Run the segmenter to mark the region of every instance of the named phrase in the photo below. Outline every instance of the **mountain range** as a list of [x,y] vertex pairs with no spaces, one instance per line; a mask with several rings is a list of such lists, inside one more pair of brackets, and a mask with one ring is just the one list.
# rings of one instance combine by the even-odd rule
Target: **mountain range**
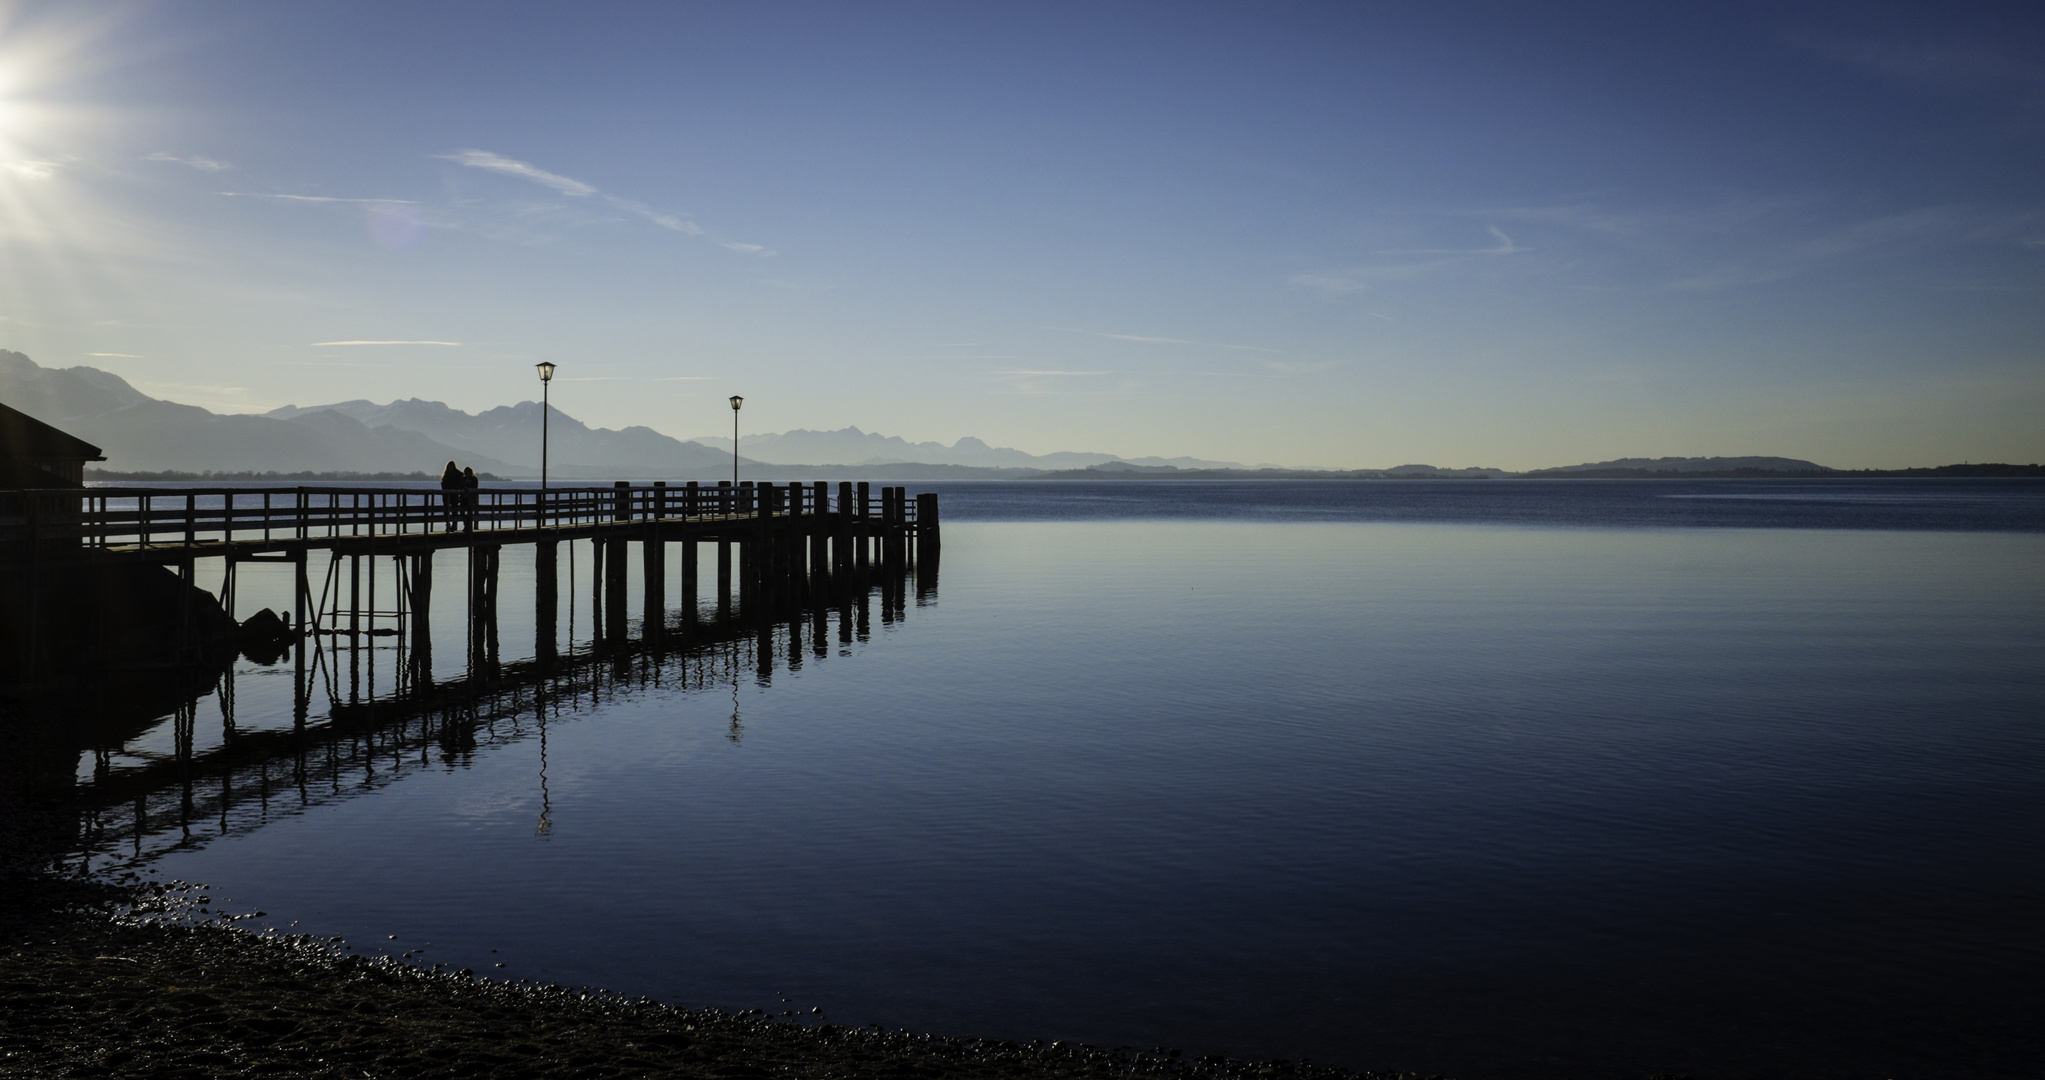
[[[117,375],[89,367],[44,368],[19,352],[0,350],[0,401],[103,448],[106,472],[435,473],[449,459],[507,478],[537,477],[542,406],[530,401],[470,414],[438,402],[402,398],[382,405],[362,399],[308,407],[286,406],[262,415],[224,414],[146,396]],[[769,479],[957,479],[1089,475],[1136,477],[1275,475],[1274,468],[1192,458],[1120,458],[1105,453],[1067,452],[1036,455],[967,437],[950,444],[911,441],[849,427],[834,431],[799,430],[745,437],[742,476]],[[646,427],[592,428],[555,408],[548,419],[549,475],[565,480],[598,480],[727,476],[732,464],[729,438],[674,439]],[[1833,471],[1809,461],[1777,457],[1622,458],[1518,474],[1494,468],[1449,469],[1416,464],[1381,470],[1302,472],[1298,475],[1495,478],[1513,476],[1823,473]]]
[[[542,406],[530,401],[470,414],[438,402],[409,398],[381,404],[362,399],[307,407],[285,406],[261,415],[226,414],[150,397],[112,373],[89,367],[45,368],[18,352],[0,350],[0,400],[101,447],[109,459],[100,467],[112,472],[435,472],[448,459],[503,477],[537,477]],[[819,466],[814,479],[852,467],[875,479],[1003,477],[1122,461],[1106,453],[1030,454],[965,437],[948,447],[936,442],[917,443],[849,427],[835,432],[798,431],[745,437],[742,464],[746,476],[780,476],[791,466]],[[548,419],[549,474],[567,481],[725,475],[732,465],[729,438],[686,442],[638,425],[618,430],[590,427],[555,408]],[[1228,468],[1241,466],[1192,458],[1136,458],[1129,462],[1154,467]]]
[[[1120,462],[1128,464],[1186,469],[1245,468],[1239,463],[1190,458],[1124,457],[1096,452],[1060,452],[1038,455],[1011,448],[994,447],[975,437],[962,437],[950,446],[934,441],[914,442],[848,427],[833,431],[798,429],[780,433],[745,436],[742,445],[748,458],[766,463],[789,465],[829,463],[852,466],[912,463],[1036,470],[1063,470]],[[733,440],[723,436],[698,436],[692,441],[730,453]]]

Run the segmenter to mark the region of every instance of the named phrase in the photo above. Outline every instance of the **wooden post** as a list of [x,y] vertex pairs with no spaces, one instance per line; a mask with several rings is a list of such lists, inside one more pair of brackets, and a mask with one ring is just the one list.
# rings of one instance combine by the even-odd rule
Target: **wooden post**
[[[623,643],[628,612],[626,598],[628,582],[627,541],[621,530],[607,540],[604,567],[603,587],[607,618],[605,632],[615,645]],[[614,482],[611,517],[613,522],[630,521],[632,514],[632,494],[628,481]]]
[[558,627],[558,541],[547,540],[535,543],[535,657],[543,662],[552,661],[557,657]]
[[592,539],[591,597],[592,613],[592,634],[595,641],[600,644],[604,637],[604,592],[606,543],[600,536]]
[[[692,625],[696,620],[699,595],[699,544],[695,533],[685,526],[684,537],[681,547],[681,566],[682,580],[680,601],[685,625]],[[692,492],[689,497],[692,501],[696,497]]]
[[829,490],[826,482],[818,481],[813,484],[813,504],[816,511],[811,520],[808,533],[811,584],[820,587],[829,577]]
[[850,571],[852,564],[851,545],[852,531],[853,487],[851,482],[840,482],[839,487],[837,509],[833,516],[834,530],[832,549],[834,573],[842,576]]
[[292,715],[296,724],[305,724],[305,713],[311,704],[311,687],[305,680],[305,649],[313,637],[305,621],[305,609],[313,591],[313,584],[305,578],[305,547],[290,553],[292,568],[292,593],[297,593],[291,600],[297,607],[297,615],[290,626],[300,634],[290,647],[290,660],[292,664]]
[[415,690],[432,685],[432,652],[431,613],[434,552],[429,548],[413,557],[409,575],[410,583],[409,605],[411,618],[409,655],[410,680]]
[[858,482],[856,490],[855,535],[854,539],[855,569],[860,578],[864,579],[869,563],[869,551],[868,538],[871,533],[871,504],[869,482]]
[[720,536],[716,544],[716,599],[719,622],[726,622],[730,619],[732,603],[732,545],[727,533]]
[[642,542],[643,634],[650,638],[659,637],[664,628],[666,600],[665,575],[665,542],[659,538],[655,525]]
[[498,627],[498,598],[499,594],[501,545],[489,545],[484,550],[483,608],[485,653],[485,665],[493,677],[497,671],[500,657]]
[[917,494],[917,541],[919,562],[926,556],[934,556],[941,544],[938,494],[927,492]]

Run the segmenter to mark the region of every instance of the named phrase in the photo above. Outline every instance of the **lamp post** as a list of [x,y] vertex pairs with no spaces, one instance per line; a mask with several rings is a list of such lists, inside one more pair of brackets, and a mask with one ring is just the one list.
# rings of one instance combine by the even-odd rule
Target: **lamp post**
[[548,484],[548,434],[549,392],[551,380],[557,366],[550,362],[541,362],[535,365],[543,385],[542,463],[542,491],[546,491]]
[[743,402],[743,397],[736,395],[729,397],[729,402],[734,414],[734,453],[733,480],[734,498],[736,498],[736,490],[738,486],[739,464],[738,442],[739,438],[738,414]]

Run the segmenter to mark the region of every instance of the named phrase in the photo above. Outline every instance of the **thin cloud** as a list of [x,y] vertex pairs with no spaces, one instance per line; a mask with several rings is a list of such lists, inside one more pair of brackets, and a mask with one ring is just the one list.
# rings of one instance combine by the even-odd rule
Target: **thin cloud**
[[1312,363],[1294,363],[1260,358],[1256,363],[1282,375],[1304,375],[1326,370],[1338,366],[1337,361],[1327,361]]
[[519,177],[574,197],[585,197],[599,193],[598,189],[592,185],[541,169],[524,162],[511,159],[485,150],[467,149],[437,157],[467,166]]
[[[465,166],[521,178],[575,198],[597,197],[614,208],[640,217],[664,228],[687,235],[704,235],[704,229],[684,217],[661,211],[642,203],[603,192],[594,185],[542,169],[528,163],[480,149],[466,149],[436,157]],[[774,254],[759,245],[719,241],[726,248],[748,254]]]
[[1025,378],[1032,377],[1068,376],[1096,376],[1114,374],[1113,370],[1083,371],[1061,370],[1010,370],[993,372],[996,376]]
[[674,376],[670,377],[657,377],[649,381],[663,382],[668,381],[712,381],[714,377],[704,376]]
[[1326,295],[1334,296],[1366,291],[1372,288],[1370,284],[1351,277],[1310,274],[1297,274],[1289,279],[1291,283],[1315,289]]
[[0,168],[26,179],[39,180],[52,178],[63,163],[35,160],[15,160],[0,164]]
[[138,359],[147,357],[140,354],[127,354],[107,352],[89,352],[84,355],[100,358],[133,358]]
[[1283,353],[1284,350],[1236,344],[1209,342],[1178,338],[1101,332],[1069,327],[1048,327],[1054,330],[1077,333],[1113,340],[1149,344],[1166,344],[1267,353]]
[[413,200],[390,198],[357,198],[297,195],[291,194],[257,193],[222,191],[215,194],[227,197],[241,197],[312,203],[383,204],[417,205]]
[[1511,237],[1496,226],[1486,226],[1487,231],[1499,242],[1494,246],[1485,248],[1427,249],[1394,249],[1375,252],[1379,255],[1505,255],[1525,253],[1534,249],[1516,245]]
[[214,172],[232,170],[233,164],[200,156],[183,157],[160,151],[146,156],[141,160],[181,164],[205,172]]
[[932,343],[929,347],[942,348],[976,348],[985,347],[980,343]]
[[311,347],[354,346],[433,346],[458,347],[462,343],[450,341],[426,340],[339,340],[311,343]]
[[719,245],[729,250],[747,254],[759,254],[767,250],[763,245],[742,243],[726,241],[718,241]]

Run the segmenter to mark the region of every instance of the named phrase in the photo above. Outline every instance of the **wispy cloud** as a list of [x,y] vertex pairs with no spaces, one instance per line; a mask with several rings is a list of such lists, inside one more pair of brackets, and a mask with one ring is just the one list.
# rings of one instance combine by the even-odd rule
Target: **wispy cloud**
[[450,341],[426,340],[339,340],[311,343],[311,347],[354,346],[434,346],[457,347],[462,343]]
[[1351,276],[1320,274],[1295,274],[1288,280],[1292,283],[1317,290],[1326,295],[1334,296],[1366,291],[1372,288],[1371,284]]
[[2045,64],[2035,58],[2018,55],[2005,44],[1978,39],[1950,38],[1940,41],[1882,42],[1866,40],[1836,40],[1814,43],[1812,50],[1834,61],[1880,77],[1940,90],[2014,95],[2019,104],[2030,107],[2045,106]]
[[[594,185],[489,151],[477,149],[465,149],[437,157],[465,166],[520,178],[575,198],[594,198],[620,211],[640,217],[660,227],[686,235],[705,236],[706,231],[686,216],[659,210],[641,202],[607,193]],[[721,247],[743,254],[769,256],[777,254],[763,245],[724,240],[715,240]]]
[[1330,369],[1339,365],[1337,361],[1308,362],[1290,362],[1268,359],[1258,359],[1256,363],[1272,371],[1285,375],[1299,375],[1310,374]]
[[1113,370],[1101,370],[1087,371],[1043,369],[1039,370],[1009,370],[993,372],[994,375],[1006,377],[1041,377],[1064,376],[1097,376],[1115,374]]
[[84,355],[100,358],[133,358],[138,359],[147,357],[140,354],[127,354],[108,352],[89,352]]
[[657,377],[651,380],[655,382],[680,381],[712,381],[715,377],[707,376],[671,376],[667,377]]
[[146,156],[141,160],[181,164],[194,169],[206,172],[215,172],[231,170],[234,166],[230,163],[200,156],[183,157],[160,151]]
[[38,180],[51,179],[62,166],[60,162],[26,159],[0,162],[0,170],[27,179]]
[[1478,248],[1441,248],[1395,249],[1379,251],[1373,254],[1382,255],[1507,255],[1524,253],[1533,250],[1516,244],[1511,237],[1496,226],[1486,226],[1486,230],[1498,241],[1494,246]]
[[485,150],[468,149],[438,156],[465,166],[522,178],[571,196],[582,197],[598,194],[599,189],[592,185],[541,169],[524,162],[511,159]]
[[1111,340],[1148,344],[1178,345],[1264,353],[1283,353],[1284,350],[1237,344],[1211,342],[1182,338],[1093,331],[1081,328],[1053,326],[1046,329],[1081,334]]
[[239,192],[224,191],[215,193],[221,196],[280,200],[286,201],[314,203],[373,204],[392,204],[417,205],[413,200],[390,198],[366,198],[313,196],[289,194]]

